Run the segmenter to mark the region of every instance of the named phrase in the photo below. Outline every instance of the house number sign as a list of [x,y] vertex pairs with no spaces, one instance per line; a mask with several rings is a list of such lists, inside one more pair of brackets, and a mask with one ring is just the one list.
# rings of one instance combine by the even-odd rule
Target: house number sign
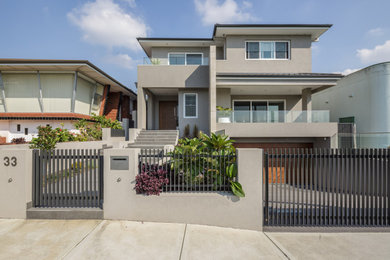
[[3,158],[4,165],[7,167],[11,166],[14,167],[17,165],[17,158],[15,156],[11,157],[9,157],[7,156]]

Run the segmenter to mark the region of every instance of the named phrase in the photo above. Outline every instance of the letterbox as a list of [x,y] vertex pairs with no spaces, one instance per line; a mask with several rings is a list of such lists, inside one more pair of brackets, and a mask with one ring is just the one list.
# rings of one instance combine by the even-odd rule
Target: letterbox
[[110,170],[129,170],[129,157],[127,156],[110,156]]

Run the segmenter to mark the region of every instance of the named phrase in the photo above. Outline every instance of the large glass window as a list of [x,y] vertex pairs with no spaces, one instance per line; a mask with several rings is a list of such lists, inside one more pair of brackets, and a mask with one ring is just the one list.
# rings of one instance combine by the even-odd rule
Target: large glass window
[[251,102],[249,101],[235,101],[234,104],[234,122],[241,122],[245,123],[246,122],[250,122],[250,110]]
[[257,42],[253,41],[254,42],[246,42],[246,58],[249,59],[289,59],[289,43],[286,41],[261,41]]
[[263,101],[234,101],[233,103],[234,111],[233,116],[234,114],[234,122],[246,123],[247,122],[260,123],[273,122],[271,123],[278,122],[284,122],[285,120],[284,101],[280,100],[270,101],[265,100]]
[[186,64],[189,65],[202,65],[202,54],[186,54]]
[[203,57],[202,53],[169,53],[169,65],[202,65],[203,63]]
[[184,96],[184,117],[187,118],[197,118],[197,103],[198,105],[197,98],[197,94],[195,93],[185,93]]
[[169,64],[172,65],[185,65],[185,54],[169,54]]

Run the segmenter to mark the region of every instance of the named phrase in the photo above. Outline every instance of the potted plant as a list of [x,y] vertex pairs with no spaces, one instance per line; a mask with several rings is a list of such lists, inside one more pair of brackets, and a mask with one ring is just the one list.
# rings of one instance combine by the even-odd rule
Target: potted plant
[[224,108],[220,106],[217,106],[218,116],[218,123],[231,123],[231,113],[232,109],[230,108]]

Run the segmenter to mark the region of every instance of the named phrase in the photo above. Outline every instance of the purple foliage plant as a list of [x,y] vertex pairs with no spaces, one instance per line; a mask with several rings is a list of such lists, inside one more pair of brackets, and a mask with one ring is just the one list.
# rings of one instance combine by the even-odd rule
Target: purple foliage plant
[[169,183],[169,180],[167,176],[167,171],[163,169],[163,167],[158,165],[154,165],[142,164],[141,173],[136,176],[136,182],[135,189],[138,194],[155,195],[159,195],[161,191],[163,186]]

